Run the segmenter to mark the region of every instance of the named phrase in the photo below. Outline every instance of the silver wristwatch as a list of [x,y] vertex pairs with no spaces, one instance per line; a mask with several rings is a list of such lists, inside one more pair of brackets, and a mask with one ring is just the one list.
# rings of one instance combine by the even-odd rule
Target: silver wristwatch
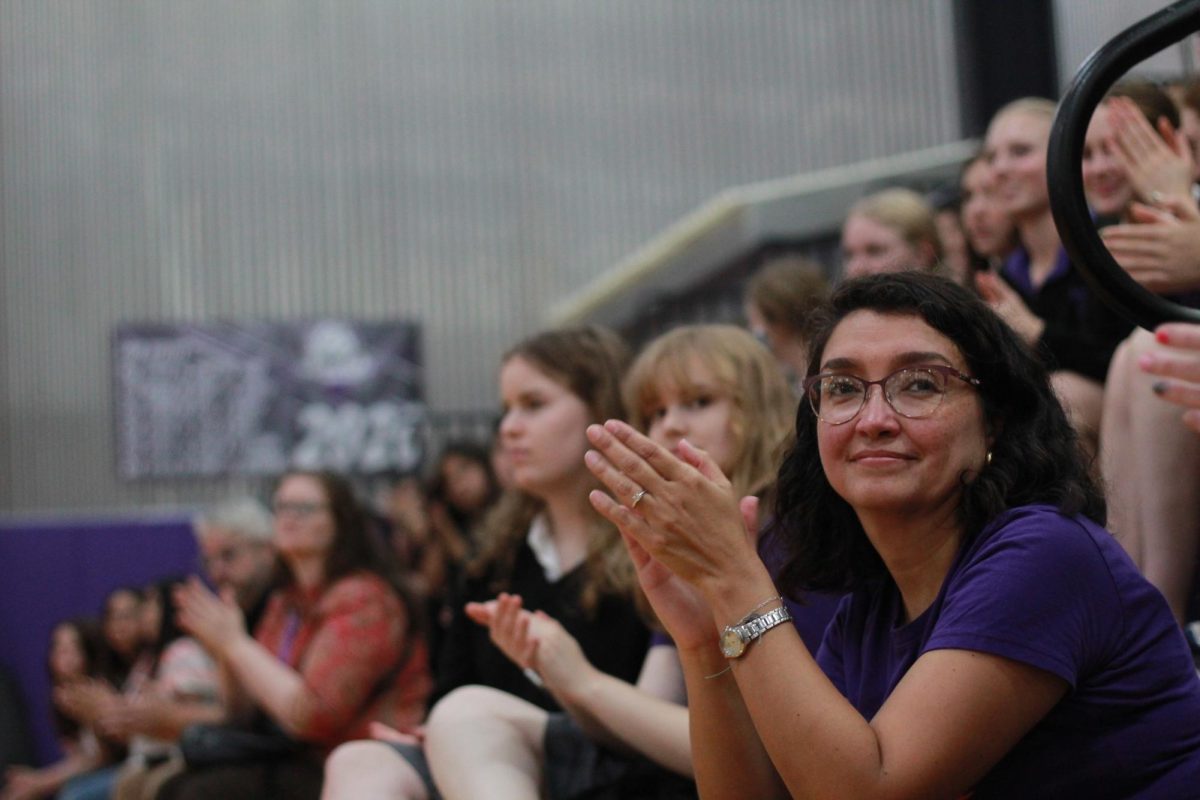
[[780,606],[764,614],[751,617],[743,622],[725,627],[720,638],[720,650],[726,658],[734,659],[742,656],[750,643],[772,628],[793,619],[785,606]]

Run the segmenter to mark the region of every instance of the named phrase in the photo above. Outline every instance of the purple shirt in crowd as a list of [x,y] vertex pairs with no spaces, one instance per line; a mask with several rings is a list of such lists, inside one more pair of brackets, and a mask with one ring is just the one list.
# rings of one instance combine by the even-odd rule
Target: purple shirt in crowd
[[986,652],[1033,666],[1059,676],[1070,686],[1066,695],[975,788],[974,798],[1007,797],[1171,798],[1200,797],[1200,685],[1188,647],[1161,594],[1145,580],[1110,533],[1087,519],[1066,517],[1050,506],[1036,505],[1006,510],[961,550],[931,608],[906,625],[900,594],[891,580],[843,598],[816,659],[829,678],[867,719],[871,719],[915,660],[926,651],[946,648]]

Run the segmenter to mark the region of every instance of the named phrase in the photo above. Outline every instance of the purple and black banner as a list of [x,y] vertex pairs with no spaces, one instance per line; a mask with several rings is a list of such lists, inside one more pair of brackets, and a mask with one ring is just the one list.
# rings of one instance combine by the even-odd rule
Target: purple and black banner
[[426,418],[418,325],[405,322],[364,322],[326,319],[306,322],[222,322],[202,324],[126,324],[118,326],[113,342],[118,473],[125,480],[195,476],[276,474],[290,468],[329,469],[356,475],[417,469],[423,456],[422,433]]

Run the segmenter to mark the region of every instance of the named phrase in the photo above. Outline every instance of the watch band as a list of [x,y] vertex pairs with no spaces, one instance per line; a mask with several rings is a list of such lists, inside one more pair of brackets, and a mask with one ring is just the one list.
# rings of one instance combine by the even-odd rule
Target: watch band
[[780,606],[761,615],[753,616],[741,623],[726,627],[722,633],[720,644],[722,652],[727,658],[738,658],[742,656],[749,644],[769,630],[792,619],[791,615],[785,606]]
[[770,629],[791,619],[791,615],[785,606],[780,606],[763,614],[752,618],[742,625],[746,631],[746,637],[747,642],[757,639]]

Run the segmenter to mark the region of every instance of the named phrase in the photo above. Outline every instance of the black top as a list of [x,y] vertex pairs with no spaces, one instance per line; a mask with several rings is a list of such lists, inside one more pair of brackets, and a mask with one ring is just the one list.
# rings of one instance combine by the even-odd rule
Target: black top
[[[580,609],[579,599],[584,570],[582,564],[553,583],[547,581],[544,571],[526,542],[522,541],[506,591],[520,595],[525,609],[542,611],[559,621],[578,641],[586,657],[597,669],[632,683],[636,681],[648,648],[649,633],[630,599],[604,598],[590,616]],[[535,686],[489,639],[489,631],[466,616],[462,608],[468,601],[483,602],[495,598],[490,575],[460,582],[453,605],[454,614],[435,662],[435,687],[430,703],[462,685],[477,684],[500,689],[548,710],[558,710],[558,705],[549,693]]]
[[1001,273],[1005,280],[1018,291],[1032,312],[1045,322],[1045,328],[1035,348],[1049,371],[1062,370],[1075,372],[1103,384],[1112,355],[1118,345],[1133,330],[1133,324],[1125,320],[1098,299],[1079,272],[1070,263],[1064,250],[1060,249],[1054,269],[1043,284],[1035,289],[1029,280],[1029,254],[1022,248],[1017,248],[1004,265]]

